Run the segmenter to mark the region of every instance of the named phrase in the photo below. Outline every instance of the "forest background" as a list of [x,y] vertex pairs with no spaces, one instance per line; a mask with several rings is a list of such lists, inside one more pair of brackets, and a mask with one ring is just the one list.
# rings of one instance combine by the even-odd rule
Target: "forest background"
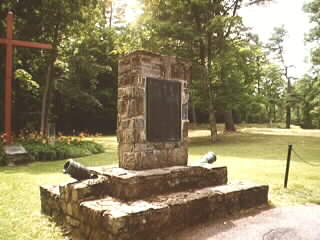
[[[0,37],[5,38],[5,18],[8,11],[13,11],[15,16],[14,39],[50,43],[54,46],[52,51],[21,48],[16,48],[14,54],[13,127],[16,135],[23,131],[38,131],[46,134],[49,124],[54,124],[57,132],[67,135],[76,134],[80,132],[110,134],[116,131],[117,97],[117,64],[120,57],[139,48],[167,55],[174,55],[188,59],[193,62],[189,118],[192,123],[209,123],[212,143],[217,140],[217,122],[224,122],[226,131],[236,131],[235,123],[285,123],[287,129],[293,124],[306,128],[320,128],[320,80],[319,76],[320,50],[316,45],[320,37],[320,0],[313,0],[305,4],[304,11],[308,12],[313,26],[306,38],[306,42],[313,44],[310,54],[312,67],[304,76],[298,79],[289,74],[291,66],[284,59],[284,42],[287,36],[284,26],[276,27],[268,42],[263,43],[244,23],[239,11],[246,6],[256,4],[266,4],[271,1],[255,0],[171,0],[140,0],[141,14],[134,22],[127,22],[126,13],[128,5],[126,1],[114,0],[87,0],[71,1],[47,0],[21,1],[3,0],[0,6]],[[0,45],[0,71],[1,75],[0,108],[0,132],[3,132],[3,99],[5,47]]]

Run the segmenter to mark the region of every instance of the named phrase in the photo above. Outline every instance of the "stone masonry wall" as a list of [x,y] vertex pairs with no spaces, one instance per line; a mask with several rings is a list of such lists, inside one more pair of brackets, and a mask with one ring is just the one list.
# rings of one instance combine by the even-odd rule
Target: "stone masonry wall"
[[[188,83],[191,78],[191,64],[181,59],[174,57],[163,56],[143,51],[136,51],[122,58],[119,63],[118,92],[118,123],[117,134],[119,146],[118,148],[119,162],[119,167],[133,170],[150,169],[182,165],[187,165],[188,153],[187,145],[188,125],[188,101],[189,97],[188,90]],[[146,138],[146,78],[154,78],[165,81],[176,81],[181,82],[181,105],[182,103],[181,112],[181,140],[176,142],[148,142]]]

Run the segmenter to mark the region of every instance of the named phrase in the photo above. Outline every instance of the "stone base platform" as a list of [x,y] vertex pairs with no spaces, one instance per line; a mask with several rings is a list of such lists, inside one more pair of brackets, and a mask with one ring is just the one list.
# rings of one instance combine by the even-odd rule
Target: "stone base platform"
[[98,174],[98,178],[81,181],[74,181],[57,186],[49,185],[40,187],[42,212],[52,217],[55,221],[70,226],[73,240],[107,240],[162,239],[169,234],[191,225],[211,219],[215,219],[239,213],[243,209],[253,208],[268,203],[268,185],[256,185],[248,183],[236,183],[226,184],[227,178],[227,171],[225,167],[215,168],[210,165],[205,166],[175,167],[142,171],[132,171],[116,168],[111,169],[102,167],[92,169]]
[[[268,203],[268,186],[262,185],[256,185],[249,183],[231,183],[231,184],[213,187],[208,187],[197,190],[185,191],[155,196],[140,200],[125,202],[112,197],[106,197],[95,200],[81,202],[77,210],[72,206],[66,209],[66,216],[61,220],[72,227],[73,239],[94,240],[116,240],[162,239],[169,234],[182,229],[188,226],[209,220],[213,220],[240,213],[241,210],[252,208]],[[47,201],[45,205],[57,209],[51,209],[47,207],[43,209],[44,213],[58,217],[64,211],[55,204],[59,198],[58,188],[41,187],[42,196],[46,195]]]
[[[129,200],[141,199],[152,195],[186,190],[193,188],[200,188],[210,186],[216,186],[228,183],[227,182],[227,167],[214,167],[210,164],[202,164],[204,165],[184,166],[178,166],[140,171],[128,170],[121,168],[100,167],[90,168],[93,171],[99,176],[105,179],[104,193],[113,197],[128,201]],[[73,189],[71,191],[75,188],[79,190],[79,186],[69,186]]]

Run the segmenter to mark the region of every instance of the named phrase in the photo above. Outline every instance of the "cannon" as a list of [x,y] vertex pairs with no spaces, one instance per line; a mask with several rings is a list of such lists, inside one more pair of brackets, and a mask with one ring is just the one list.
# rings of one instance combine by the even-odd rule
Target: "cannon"
[[69,159],[64,165],[64,171],[63,169],[64,174],[68,174],[73,178],[79,180],[83,180],[97,178],[97,175],[91,170],[83,166],[79,163],[73,160],[74,159]]
[[200,160],[200,163],[207,163],[211,164],[217,160],[217,157],[215,153],[213,152],[209,152],[203,156]]

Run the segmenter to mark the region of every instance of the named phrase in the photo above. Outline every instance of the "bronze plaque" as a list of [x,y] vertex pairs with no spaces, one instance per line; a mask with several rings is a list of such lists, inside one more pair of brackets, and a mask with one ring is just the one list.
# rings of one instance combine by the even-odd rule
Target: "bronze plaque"
[[179,82],[164,80],[160,80],[152,78],[147,78],[147,140],[151,142],[155,142],[180,141],[181,137],[181,83]]

